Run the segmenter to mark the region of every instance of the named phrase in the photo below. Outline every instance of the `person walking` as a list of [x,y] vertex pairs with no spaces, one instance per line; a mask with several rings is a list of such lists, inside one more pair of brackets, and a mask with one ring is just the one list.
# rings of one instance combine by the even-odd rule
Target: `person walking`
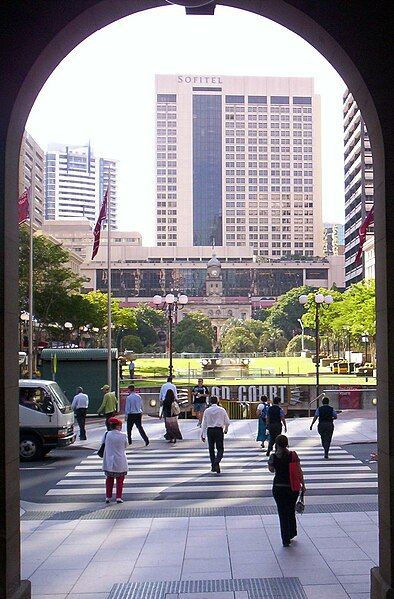
[[143,411],[142,404],[142,399],[140,395],[135,392],[135,385],[129,385],[128,388],[129,392],[130,392],[126,399],[125,406],[125,420],[127,423],[127,436],[129,445],[132,445],[132,429],[135,424],[141,436],[145,443],[145,447],[149,445],[149,440],[142,425],[142,415]]
[[215,396],[211,396],[210,401],[210,405],[204,412],[202,421],[201,438],[204,443],[207,437],[211,464],[211,471],[220,474],[220,463],[223,457],[224,451],[224,434],[227,434],[228,428],[230,424],[230,420],[226,411],[224,408],[218,405],[218,398]]
[[133,360],[130,360],[129,365],[129,376],[131,381],[134,380],[135,365]]
[[183,438],[179,428],[178,420],[178,416],[180,412],[180,409],[175,397],[175,395],[172,389],[168,389],[165,396],[162,407],[162,416],[164,417],[165,423],[166,432],[164,436],[169,442],[175,444],[177,440],[181,440]]
[[162,405],[166,396],[166,394],[169,389],[173,391],[175,399],[176,400],[178,400],[177,388],[173,382],[173,377],[168,375],[167,382],[162,385],[159,394],[160,405]]
[[256,408],[256,412],[258,420],[258,428],[256,440],[261,442],[261,447],[264,448],[265,446],[265,441],[269,438],[269,434],[267,433],[266,422],[268,409],[270,405],[268,397],[265,395],[261,395],[260,402]]
[[110,430],[109,423],[109,419],[117,414],[118,410],[118,401],[116,397],[115,392],[111,391],[109,385],[105,385],[100,389],[104,392],[103,400],[98,410],[98,414],[104,414],[106,419],[105,423],[108,432]]
[[287,432],[287,428],[284,411],[280,406],[280,397],[274,397],[273,401],[273,405],[269,406],[267,411],[266,422],[266,426],[269,432],[269,442],[267,450],[266,455],[269,456],[273,448],[275,441],[276,437],[281,434],[282,430],[282,425],[283,423],[285,433]]
[[334,428],[333,420],[337,419],[337,412],[330,406],[328,397],[324,397],[322,401],[323,405],[317,408],[312,422],[309,429],[312,430],[313,426],[317,419],[319,420],[318,429],[321,439],[321,443],[324,450],[324,458],[329,459],[329,451],[332,439]]
[[[275,473],[273,481],[273,486],[272,493],[277,506],[281,533],[282,542],[284,547],[290,546],[291,541],[297,534],[297,525],[295,511],[296,504],[300,491],[305,492],[305,486],[303,474],[298,456],[295,451],[289,451],[288,446],[288,440],[287,436],[281,434],[276,437],[275,446],[275,452],[271,454],[268,463],[269,472]],[[298,466],[299,490],[292,490],[290,479],[290,462],[296,462]]]
[[105,443],[102,468],[106,477],[106,495],[105,502],[108,504],[112,498],[115,478],[116,480],[116,503],[123,503],[122,495],[125,475],[127,475],[128,465],[126,453],[127,443],[127,438],[125,434],[121,432],[122,428],[122,420],[112,417],[108,420],[109,429],[105,434],[102,442]]
[[207,406],[207,399],[209,396],[209,392],[208,387],[203,384],[203,379],[199,378],[196,386],[192,387],[193,404],[193,408],[194,412],[198,419],[197,427],[201,427],[202,420],[203,414]]
[[87,440],[85,424],[86,420],[87,411],[89,403],[88,395],[84,393],[82,387],[77,387],[76,394],[73,399],[71,406],[74,411],[77,422],[79,427],[80,433],[79,440]]

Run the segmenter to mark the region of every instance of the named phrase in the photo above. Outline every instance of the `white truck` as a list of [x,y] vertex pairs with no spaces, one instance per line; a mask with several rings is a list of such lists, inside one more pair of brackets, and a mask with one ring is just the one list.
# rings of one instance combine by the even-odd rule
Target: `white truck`
[[19,411],[20,433],[20,459],[24,461],[31,461],[40,459],[52,449],[66,446],[72,444],[75,440],[76,436],[74,432],[74,415],[69,401],[57,383],[49,380],[31,379],[20,379],[19,384]]

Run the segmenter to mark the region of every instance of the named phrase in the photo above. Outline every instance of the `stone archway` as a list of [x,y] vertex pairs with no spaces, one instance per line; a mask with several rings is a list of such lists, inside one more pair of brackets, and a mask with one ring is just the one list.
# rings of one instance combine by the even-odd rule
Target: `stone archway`
[[[112,22],[136,12],[165,5],[165,0],[69,0],[13,2],[5,0],[2,7],[3,19],[2,82],[0,176],[1,193],[0,200],[0,275],[1,279],[0,344],[1,367],[0,372],[0,473],[2,480],[0,495],[3,509],[0,515],[0,553],[5,557],[0,566],[0,595],[9,598],[30,597],[28,584],[21,584],[19,578],[19,493],[17,436],[15,432],[18,425],[17,398],[17,255],[18,243],[16,211],[19,147],[27,116],[43,84],[62,59],[81,41],[96,31]],[[377,281],[379,391],[379,491],[380,513],[380,568],[372,576],[373,598],[394,597],[394,531],[390,518],[394,511],[394,476],[391,455],[394,450],[389,437],[394,423],[394,409],[389,402],[394,390],[394,360],[392,356],[391,333],[394,329],[394,315],[390,309],[394,296],[390,265],[394,247],[394,225],[389,198],[394,197],[393,116],[387,90],[393,59],[387,53],[391,39],[391,25],[388,13],[389,3],[354,3],[332,0],[328,3],[305,0],[218,0],[217,4],[247,10],[270,19],[297,33],[317,49],[334,67],[347,83],[360,108],[369,131],[374,159]],[[195,6],[204,2],[192,0]]]

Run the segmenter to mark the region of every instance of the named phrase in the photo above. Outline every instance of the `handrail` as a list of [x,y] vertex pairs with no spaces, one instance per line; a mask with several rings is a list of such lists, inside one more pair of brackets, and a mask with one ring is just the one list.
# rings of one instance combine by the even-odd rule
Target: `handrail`
[[325,393],[321,393],[316,397],[308,402],[308,417],[310,417],[311,405],[313,403],[318,401],[324,397],[325,395]]

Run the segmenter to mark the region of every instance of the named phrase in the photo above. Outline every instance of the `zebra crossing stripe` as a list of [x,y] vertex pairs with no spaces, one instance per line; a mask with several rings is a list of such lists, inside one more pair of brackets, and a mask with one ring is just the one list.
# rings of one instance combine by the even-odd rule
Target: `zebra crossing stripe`
[[[188,486],[172,487],[162,486],[138,488],[132,487],[125,487],[123,494],[138,494],[142,495],[149,494],[157,494],[162,493],[166,494],[187,493],[195,493],[196,490],[205,494],[212,492],[226,492],[226,488],[220,484],[216,484],[206,488]],[[101,487],[60,489],[61,488],[50,489],[45,495],[103,495],[103,480]],[[272,483],[269,484],[255,485],[242,484],[244,485],[233,485],[227,490],[231,492],[270,491],[272,488]],[[351,482],[341,482],[339,483],[309,483],[308,489],[352,489],[356,486]],[[363,482],[361,486],[364,488],[373,488],[377,487],[377,482]]]
[[[240,448],[226,448],[222,464],[222,473],[220,477],[210,472],[209,455],[206,447],[192,450],[169,447],[165,449],[128,449],[126,453],[129,465],[129,473],[125,480],[124,494],[130,498],[146,499],[171,497],[175,499],[205,497],[232,497],[257,496],[271,491],[273,475],[267,469],[267,458],[263,451]],[[341,448],[335,447],[331,450],[329,460],[323,460],[321,447],[306,448],[300,447],[298,451],[305,477],[307,488],[321,493],[335,489],[339,492],[359,491],[377,488],[377,475],[366,465]],[[102,471],[102,460],[95,453],[83,459],[73,470],[65,474],[63,479],[57,482],[55,487],[47,491],[47,496],[73,496],[95,497],[103,494],[104,482],[104,475]]]

